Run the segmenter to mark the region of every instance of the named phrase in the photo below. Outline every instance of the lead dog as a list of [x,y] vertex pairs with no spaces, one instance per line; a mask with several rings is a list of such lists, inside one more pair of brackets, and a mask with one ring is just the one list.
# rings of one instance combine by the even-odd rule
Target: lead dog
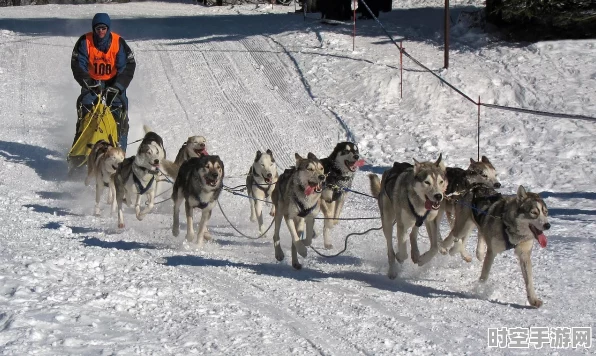
[[[224,165],[219,156],[212,155],[191,158],[183,163],[180,167],[179,173],[174,184],[171,197],[174,203],[173,212],[173,221],[172,232],[174,236],[179,236],[179,217],[180,205],[185,201],[185,209],[187,221],[187,227],[186,240],[189,242],[196,242],[199,248],[203,246],[208,223],[213,209],[223,188],[224,170]],[[198,208],[202,210],[201,218],[198,225],[196,239],[193,224],[193,208]]]
[[[397,272],[395,261],[402,263],[408,258],[406,236],[408,229],[425,224],[431,243],[430,250],[420,256],[417,244],[417,229],[412,229],[410,236],[412,258],[413,262],[422,265],[428,262],[439,251],[438,243],[440,239],[438,226],[440,221],[436,218],[447,187],[447,182],[445,178],[445,168],[441,155],[436,162],[419,162],[414,159],[414,166],[409,168],[409,163],[395,163],[393,167],[383,173],[381,181],[376,174],[369,174],[372,195],[377,197],[382,223],[383,232],[386,239],[387,246],[389,267],[388,276],[392,279],[396,278]],[[396,224],[397,236],[397,256],[393,248],[392,237],[394,223]]]
[[[301,265],[298,261],[298,253],[303,257],[307,256],[306,246],[310,246],[314,233],[314,220],[320,210],[320,198],[325,180],[324,169],[320,161],[314,154],[309,152],[306,159],[295,153],[296,166],[286,169],[279,178],[272,193],[272,201],[276,209],[275,220],[275,227],[273,238],[276,259],[281,262],[284,258],[284,254],[280,244],[280,227],[283,218],[286,222],[292,241],[291,251],[292,255],[292,266],[296,269],[301,269]],[[299,232],[303,231],[304,223],[306,226],[304,243],[300,240]]]
[[[157,180],[156,176],[160,171],[160,166],[166,155],[162,138],[145,125],[144,129],[146,133],[138,149],[137,154],[126,159],[119,165],[115,175],[114,181],[116,190],[116,198],[115,202],[118,207],[118,228],[124,228],[123,203],[126,195],[126,203],[129,207],[133,200],[137,219],[142,220],[154,207],[155,194],[157,190]],[[147,195],[147,206],[141,211],[141,199],[143,195]]]
[[104,187],[108,186],[108,194],[107,203],[112,206],[111,212],[115,214],[117,205],[113,204],[116,195],[116,191],[114,183],[114,176],[119,164],[125,159],[125,152],[119,147],[115,147],[103,140],[99,140],[94,144],[89,156],[87,164],[88,168],[85,184],[87,186],[90,184],[92,179],[95,179],[96,185],[96,200],[94,213],[97,217],[101,214],[100,205],[101,197],[103,193]]
[[[262,210],[264,201],[271,203],[271,195],[279,176],[277,170],[277,166],[271,150],[267,149],[265,153],[257,151],[254,161],[250,168],[247,176],[246,183],[251,211],[250,220],[254,222],[258,220],[259,232],[261,235],[265,233]],[[270,211],[271,216],[275,216],[275,207],[273,204]]]
[[479,281],[483,282],[487,280],[496,255],[510,249],[514,249],[520,263],[529,303],[536,308],[540,307],[543,303],[536,295],[533,284],[531,257],[532,248],[535,239],[543,249],[547,244],[547,238],[542,231],[550,229],[547,206],[538,194],[527,192],[524,187],[520,185],[515,196],[503,196],[490,187],[478,186],[473,189],[471,202],[475,209],[468,209],[471,219],[464,219],[456,220],[452,233],[457,238],[463,237],[468,226],[468,221],[471,220],[478,227],[479,237],[486,239],[487,249]]
[[348,142],[342,142],[337,144],[331,154],[327,157],[321,160],[326,176],[325,188],[322,193],[321,198],[321,210],[325,218],[324,223],[323,235],[324,239],[324,247],[330,249],[333,247],[330,235],[330,231],[338,222],[345,202],[348,194],[346,190],[351,188],[354,176],[358,168],[358,164],[364,161],[360,159],[358,148],[354,143]]

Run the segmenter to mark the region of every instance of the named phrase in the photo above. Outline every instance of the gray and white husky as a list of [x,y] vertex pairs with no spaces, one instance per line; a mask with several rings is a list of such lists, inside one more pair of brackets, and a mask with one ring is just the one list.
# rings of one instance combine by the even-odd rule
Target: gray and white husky
[[[497,180],[495,168],[486,156],[482,156],[481,161],[476,161],[470,158],[470,166],[465,170],[460,168],[448,167],[447,172],[448,185],[447,192],[448,198],[444,200],[444,209],[451,227],[453,228],[456,220],[460,219],[459,224],[466,224],[462,219],[471,219],[471,215],[469,211],[471,209],[472,188],[479,186],[484,186],[490,188],[501,188],[501,183]],[[454,243],[454,238],[452,234],[448,235],[441,245],[441,253],[446,253],[446,249],[451,247],[450,254],[453,255],[459,252],[464,260],[468,262],[472,259],[465,248],[467,239],[470,232]],[[479,260],[483,260],[486,247],[484,243],[484,239],[479,238],[477,242],[476,256]],[[473,221],[467,221],[468,226],[473,226]]]
[[[262,213],[264,201],[271,202],[271,195],[279,176],[277,170],[277,166],[271,150],[267,149],[265,153],[257,151],[255,158],[246,178],[246,183],[251,211],[250,220],[254,222],[258,220],[259,233],[264,234],[265,230],[263,220],[263,213]],[[269,215],[275,216],[275,205],[272,205]]]
[[[116,190],[116,201],[118,208],[118,228],[124,228],[123,203],[126,195],[126,203],[129,207],[133,200],[137,219],[142,220],[153,209],[155,201],[155,194],[157,190],[157,176],[160,171],[161,163],[166,159],[166,152],[163,145],[163,141],[161,137],[146,126],[143,127],[146,133],[138,149],[136,155],[125,159],[119,166],[114,177],[114,181]],[[147,196],[147,206],[141,210],[141,199],[143,195]]]
[[477,186],[473,189],[471,202],[475,209],[468,209],[471,219],[456,219],[452,234],[457,238],[463,237],[469,228],[468,220],[472,220],[479,230],[479,237],[486,240],[487,250],[482,269],[480,281],[484,281],[488,279],[492,264],[496,255],[510,249],[514,249],[515,253],[518,257],[526,287],[527,297],[530,304],[535,307],[540,307],[542,302],[537,296],[534,289],[532,275],[531,253],[535,239],[543,249],[547,244],[547,239],[543,231],[550,229],[547,206],[538,194],[527,192],[524,187],[520,185],[515,196],[503,196],[491,188],[484,186]]
[[114,181],[114,176],[119,164],[125,159],[125,154],[121,147],[116,147],[104,140],[98,140],[93,146],[89,156],[87,164],[88,168],[87,176],[85,180],[85,185],[89,185],[92,179],[95,179],[96,187],[96,200],[94,214],[99,217],[101,211],[100,206],[101,198],[103,193],[104,187],[108,187],[108,197],[107,202],[111,207],[111,212],[116,213],[116,205],[115,201],[116,191]]
[[[292,241],[291,251],[292,255],[292,266],[296,269],[301,269],[301,265],[298,261],[298,253],[303,257],[307,257],[307,250],[305,246],[310,246],[314,233],[314,220],[320,210],[320,198],[325,180],[324,169],[320,161],[314,154],[309,152],[306,159],[295,153],[296,166],[285,170],[280,176],[272,193],[272,201],[276,209],[275,220],[275,227],[273,238],[276,259],[280,261],[284,259],[284,254],[280,244],[280,230],[282,219],[285,219]],[[299,236],[301,232],[305,232],[305,241],[301,241]]]
[[[223,188],[224,170],[224,165],[219,156],[213,155],[207,155],[199,158],[195,157],[189,159],[181,165],[173,187],[173,191],[171,197],[173,201],[173,221],[172,232],[174,236],[179,236],[179,219],[180,205],[185,201],[185,209],[187,221],[187,226],[186,241],[198,244],[199,248],[203,246],[207,229],[207,224],[211,216],[212,211],[216,203]],[[193,208],[201,208],[202,214],[197,229],[196,239],[193,224]]]
[[324,239],[324,247],[328,249],[332,248],[330,233],[331,228],[338,223],[348,192],[344,189],[351,188],[354,176],[359,166],[363,162],[360,158],[358,148],[355,143],[347,142],[339,142],[328,157],[321,159],[325,172],[326,176],[325,188],[322,193],[321,198],[321,209],[325,218],[324,223],[323,235]]
[[167,160],[163,162],[164,170],[166,174],[174,179],[177,177],[179,168],[184,162],[190,158],[195,157],[201,157],[209,154],[206,149],[206,143],[207,141],[205,137],[196,135],[188,137],[187,141],[183,144],[179,150],[174,162],[169,161]]
[[[369,174],[372,195],[378,198],[378,202],[382,223],[383,231],[387,245],[389,268],[388,275],[392,280],[397,276],[396,261],[403,263],[408,257],[406,236],[409,229],[424,224],[429,234],[431,245],[430,250],[420,256],[417,243],[418,230],[413,228],[410,234],[411,252],[413,262],[422,265],[428,262],[439,251],[439,227],[440,221],[436,219],[447,187],[445,167],[441,155],[436,162],[419,162],[414,159],[414,166],[410,167],[410,163],[395,163],[393,167],[383,173],[381,181],[376,174]],[[393,248],[392,237],[394,223],[396,224],[397,236],[397,256]]]

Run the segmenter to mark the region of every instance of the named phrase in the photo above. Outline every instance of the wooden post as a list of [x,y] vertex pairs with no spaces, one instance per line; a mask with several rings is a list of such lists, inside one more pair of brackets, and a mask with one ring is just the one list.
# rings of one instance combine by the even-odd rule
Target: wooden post
[[400,98],[403,98],[403,41],[400,41]]
[[480,161],[480,110],[481,104],[480,97],[479,95],[478,102],[478,107],[477,126],[477,148],[478,146],[477,155],[477,160]]
[[356,10],[357,0],[353,0],[352,6],[353,10],[353,51],[355,51],[355,45],[356,27]]
[[449,65],[449,32],[450,27],[449,4],[449,0],[445,0],[444,19],[444,68],[447,69]]

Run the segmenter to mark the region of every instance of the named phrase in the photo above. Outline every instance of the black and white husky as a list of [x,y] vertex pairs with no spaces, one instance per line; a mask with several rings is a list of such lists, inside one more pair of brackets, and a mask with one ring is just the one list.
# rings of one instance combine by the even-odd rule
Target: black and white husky
[[[133,200],[137,219],[142,220],[153,209],[155,201],[155,194],[157,190],[157,176],[160,171],[161,162],[166,159],[166,154],[161,137],[146,126],[143,127],[146,133],[138,149],[137,154],[126,159],[119,165],[115,175],[114,180],[116,191],[116,200],[118,208],[118,228],[125,228],[123,213],[123,203],[126,196],[126,203],[129,207]],[[147,195],[147,204],[145,208],[141,210],[141,199],[143,195]]]
[[[250,220],[254,222],[258,220],[259,232],[262,235],[265,231],[262,212],[264,201],[271,203],[271,195],[278,179],[277,166],[271,150],[267,149],[265,153],[257,151],[254,161],[249,170],[246,181],[246,185],[249,197],[249,201],[251,210]],[[275,207],[273,204],[270,211],[271,216],[275,216]]]
[[331,242],[330,231],[332,227],[336,225],[343,209],[344,204],[348,194],[346,190],[351,188],[354,176],[358,168],[364,161],[360,159],[358,148],[355,143],[347,142],[342,142],[337,144],[332,152],[327,158],[320,159],[324,169],[326,177],[325,188],[322,193],[321,198],[321,209],[325,218],[323,232],[325,248],[329,249],[333,247]]
[[[174,204],[173,211],[173,221],[172,232],[174,236],[179,236],[179,218],[180,206],[184,201],[187,221],[187,227],[186,240],[191,243],[195,243],[201,248],[204,243],[208,220],[223,188],[224,170],[224,165],[219,156],[213,155],[207,155],[199,158],[195,157],[189,159],[181,165],[173,187],[172,198]],[[196,239],[193,224],[193,208],[201,209],[202,213],[201,217],[197,230]]]

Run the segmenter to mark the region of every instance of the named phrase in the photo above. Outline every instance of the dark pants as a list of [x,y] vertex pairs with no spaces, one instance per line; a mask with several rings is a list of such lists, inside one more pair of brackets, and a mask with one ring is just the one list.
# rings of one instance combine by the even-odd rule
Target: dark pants
[[[120,147],[126,152],[128,134],[129,130],[128,107],[128,100],[126,95],[126,91],[123,91],[115,97],[111,104],[110,109],[117,125],[119,141]],[[93,107],[97,102],[98,98],[96,93],[85,88],[81,88],[81,93],[77,100],[77,108],[78,116],[75,139],[73,143],[77,140],[79,132],[79,126],[82,121],[82,119]]]

